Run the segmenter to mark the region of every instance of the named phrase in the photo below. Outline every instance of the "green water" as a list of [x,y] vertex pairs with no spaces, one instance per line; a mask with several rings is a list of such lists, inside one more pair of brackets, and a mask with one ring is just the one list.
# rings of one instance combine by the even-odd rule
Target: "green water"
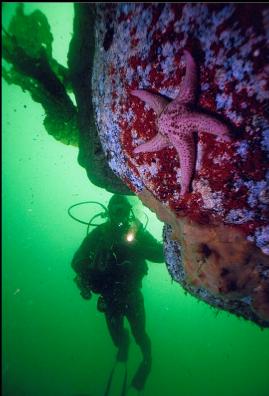
[[[11,396],[102,396],[111,369],[114,363],[116,351],[108,334],[103,314],[96,311],[96,296],[90,301],[83,301],[73,281],[74,274],[70,266],[71,258],[85,236],[86,228],[67,216],[67,208],[72,204],[86,200],[97,200],[107,205],[111,194],[92,185],[86,177],[86,171],[77,164],[77,148],[66,146],[56,141],[47,134],[42,124],[44,113],[40,105],[33,102],[29,95],[16,86],[8,86],[3,80],[3,163],[3,211],[2,320],[2,369],[3,395]],[[153,364],[152,371],[142,395],[147,396],[269,396],[269,330],[262,331],[254,324],[215,310],[185,294],[179,285],[171,281],[164,264],[149,263],[149,273],[143,283],[148,332],[151,338],[153,350]],[[26,14],[39,7],[47,16],[54,36],[53,56],[64,65],[72,30],[73,3],[25,3]],[[133,202],[136,213],[143,220],[143,209],[150,217],[148,228],[156,238],[161,239],[162,224],[133,197]],[[129,380],[134,373],[141,358],[139,350],[132,338],[128,366]],[[119,396],[124,372],[123,365],[118,365],[110,396]],[[3,26],[7,25],[16,4],[5,4],[3,10]],[[92,206],[78,212],[83,217],[89,219],[99,208]],[[130,389],[127,396],[136,395],[136,391]]]

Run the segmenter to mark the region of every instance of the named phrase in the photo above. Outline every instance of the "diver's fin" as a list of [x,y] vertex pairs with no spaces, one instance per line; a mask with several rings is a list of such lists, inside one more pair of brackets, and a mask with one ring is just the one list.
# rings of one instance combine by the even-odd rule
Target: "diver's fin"
[[115,366],[113,366],[108,379],[105,392],[104,395],[104,396],[108,396],[110,391],[112,381],[116,365],[117,365],[117,360],[114,365]]
[[[117,363],[117,360],[111,370],[107,383],[106,388],[104,395],[104,396],[108,396],[109,394],[112,382],[112,381]],[[127,363],[125,363],[125,370],[123,382],[122,388],[120,396],[126,396],[127,394],[127,376],[128,378],[127,371]]]
[[121,394],[120,396],[126,396],[127,394],[127,364],[125,364],[125,371],[123,383]]
[[132,387],[133,387],[138,391],[144,390],[143,389],[144,387],[147,379],[150,373],[151,369],[151,359],[147,359],[149,360],[143,360],[138,368],[137,372],[136,372],[134,377],[132,381]]

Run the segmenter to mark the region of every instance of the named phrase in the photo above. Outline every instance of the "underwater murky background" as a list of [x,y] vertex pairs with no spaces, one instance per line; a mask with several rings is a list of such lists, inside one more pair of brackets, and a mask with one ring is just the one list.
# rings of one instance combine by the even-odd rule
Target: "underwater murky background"
[[[85,235],[86,227],[72,220],[67,213],[68,206],[81,201],[92,200],[107,204],[111,194],[90,184],[84,169],[77,164],[77,148],[63,145],[47,134],[42,124],[44,113],[40,105],[33,102],[29,95],[16,86],[8,86],[3,80],[3,185],[3,211],[2,319],[2,352],[3,396],[102,396],[115,359],[116,351],[109,336],[103,315],[96,310],[96,296],[90,301],[83,300],[73,281],[74,275],[70,265],[72,257]],[[185,294],[178,284],[172,283],[164,264],[149,263],[149,272],[143,283],[143,289],[147,318],[147,329],[152,341],[153,355],[152,371],[142,395],[147,396],[269,396],[269,331],[224,312],[219,312]],[[25,3],[25,14],[37,9],[45,13],[49,21],[54,39],[52,56],[66,67],[66,57],[72,33],[73,3]],[[144,222],[143,210],[149,217],[148,229],[156,238],[161,239],[162,225],[136,198],[132,198],[136,214]],[[141,360],[140,351],[132,339],[128,364],[129,381]],[[110,396],[120,396],[124,365],[119,364],[116,371]],[[87,220],[100,210],[98,206],[90,205],[84,208],[78,208],[76,214]],[[3,27],[7,26],[17,3],[3,3]],[[130,389],[128,395],[136,395],[136,391]]]

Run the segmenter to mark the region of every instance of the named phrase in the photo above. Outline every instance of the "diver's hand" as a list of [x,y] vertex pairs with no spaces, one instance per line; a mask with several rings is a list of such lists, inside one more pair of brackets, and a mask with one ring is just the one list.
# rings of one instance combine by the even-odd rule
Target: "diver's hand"
[[92,296],[92,294],[90,290],[83,290],[80,292],[80,296],[81,295],[83,299],[88,300],[90,300]]

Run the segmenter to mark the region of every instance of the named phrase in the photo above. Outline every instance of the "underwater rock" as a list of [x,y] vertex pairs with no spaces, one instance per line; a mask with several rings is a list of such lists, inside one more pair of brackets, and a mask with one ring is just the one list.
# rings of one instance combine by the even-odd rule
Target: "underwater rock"
[[190,223],[186,220],[182,222],[182,230],[180,243],[173,239],[171,226],[166,225],[163,232],[166,263],[169,272],[173,279],[179,283],[188,292],[197,298],[204,301],[213,307],[225,310],[254,322],[263,327],[269,327],[268,280],[269,267],[265,256],[252,244],[246,241],[243,235],[232,229],[226,228],[226,226],[220,227],[198,226]]
[[138,196],[144,204],[157,214],[159,219],[165,223],[170,224],[165,226],[163,232],[166,263],[169,272],[173,279],[180,283],[184,289],[213,306],[224,309],[255,322],[263,327],[269,327],[269,264],[268,255],[264,254],[254,243],[247,240],[244,233],[236,227],[223,224],[199,224],[193,221],[187,216],[178,218],[172,210],[164,205],[147,190],[143,190]]
[[[99,136],[110,167],[161,219],[173,227],[173,237],[183,246],[182,265],[185,274],[184,281],[188,288],[205,291],[223,301],[222,307],[250,319],[263,326],[269,326],[269,212],[268,197],[269,175],[269,70],[267,61],[269,37],[269,7],[265,4],[190,4],[124,3],[100,4],[96,4],[96,46],[92,78],[93,101]],[[157,135],[156,116],[153,110],[132,95],[132,91],[143,90],[163,96],[164,100],[171,101],[177,97],[186,72],[186,67],[183,54],[186,48],[193,57],[199,73],[197,99],[197,107],[228,125],[234,140],[228,143],[201,131],[195,138],[196,151],[195,166],[191,182],[192,189],[182,196],[180,159],[174,147],[170,146],[158,151],[135,153],[135,148]],[[182,230],[191,236],[196,234],[197,240],[185,237]],[[209,301],[202,294],[196,293],[196,297]],[[241,310],[242,300],[248,301]],[[199,253],[202,244],[205,250]],[[228,234],[227,240],[222,236]]]

